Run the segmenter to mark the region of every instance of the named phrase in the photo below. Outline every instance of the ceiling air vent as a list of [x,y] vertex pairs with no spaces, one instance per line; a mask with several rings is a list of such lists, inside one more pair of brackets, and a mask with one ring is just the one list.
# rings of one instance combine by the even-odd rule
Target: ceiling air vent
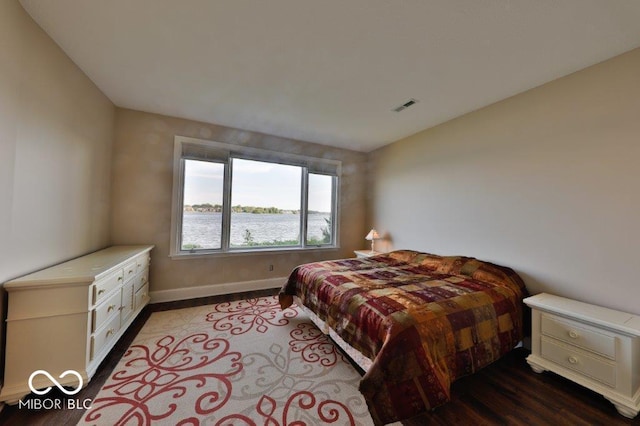
[[406,102],[392,109],[392,111],[399,112],[400,112],[409,107],[413,105],[418,102],[418,100],[413,98],[411,98]]

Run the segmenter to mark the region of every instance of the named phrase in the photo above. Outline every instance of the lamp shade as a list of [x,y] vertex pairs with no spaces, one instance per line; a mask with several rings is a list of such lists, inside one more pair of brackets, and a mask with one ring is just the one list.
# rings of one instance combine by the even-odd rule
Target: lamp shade
[[376,230],[375,229],[371,229],[365,238],[366,240],[370,240],[372,241],[378,239],[380,239],[380,237]]

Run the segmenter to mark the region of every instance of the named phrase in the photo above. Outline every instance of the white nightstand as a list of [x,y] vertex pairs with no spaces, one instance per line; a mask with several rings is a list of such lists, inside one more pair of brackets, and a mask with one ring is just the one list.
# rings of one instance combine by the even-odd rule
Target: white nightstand
[[355,250],[354,253],[355,253],[357,258],[367,258],[381,254],[383,253],[375,251],[367,250]]
[[532,353],[528,356],[527,361],[533,370],[538,373],[549,370],[603,395],[607,399],[614,404],[619,413],[628,418],[634,418],[640,412],[640,316],[588,304],[548,294],[542,293],[523,300],[532,310]]

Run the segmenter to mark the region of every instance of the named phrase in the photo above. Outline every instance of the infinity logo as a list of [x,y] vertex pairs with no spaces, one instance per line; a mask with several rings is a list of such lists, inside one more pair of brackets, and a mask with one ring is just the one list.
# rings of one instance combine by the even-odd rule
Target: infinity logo
[[74,395],[78,393],[82,388],[83,384],[83,380],[81,375],[77,371],[73,370],[66,370],[59,376],[60,380],[70,374],[76,377],[79,383],[77,388],[71,391],[66,390],[58,381],[45,370],[36,370],[30,375],[28,383],[29,387],[33,393],[39,395],[43,395],[49,392],[53,387],[48,387],[43,390],[38,390],[34,388],[33,384],[33,380],[36,375],[41,374],[47,377],[59,390],[67,395]]

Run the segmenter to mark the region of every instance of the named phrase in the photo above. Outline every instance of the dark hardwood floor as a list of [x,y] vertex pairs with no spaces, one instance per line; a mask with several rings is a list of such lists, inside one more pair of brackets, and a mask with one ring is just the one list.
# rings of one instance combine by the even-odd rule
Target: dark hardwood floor
[[[525,359],[529,352],[524,349],[516,349],[500,360],[472,376],[462,378],[453,384],[451,402],[429,413],[405,422],[405,426],[440,425],[640,425],[640,415],[633,420],[624,418],[616,412],[612,404],[599,395],[551,373],[536,374],[528,366]],[[255,292],[218,296],[191,300],[148,305],[120,340],[89,383],[81,392],[73,397],[78,400],[93,399],[152,312],[182,308],[275,294],[275,289]],[[0,425],[34,426],[39,425],[75,425],[82,417],[84,410],[30,410],[16,406],[5,406],[0,415]],[[50,395],[50,397],[61,397],[65,395]]]

